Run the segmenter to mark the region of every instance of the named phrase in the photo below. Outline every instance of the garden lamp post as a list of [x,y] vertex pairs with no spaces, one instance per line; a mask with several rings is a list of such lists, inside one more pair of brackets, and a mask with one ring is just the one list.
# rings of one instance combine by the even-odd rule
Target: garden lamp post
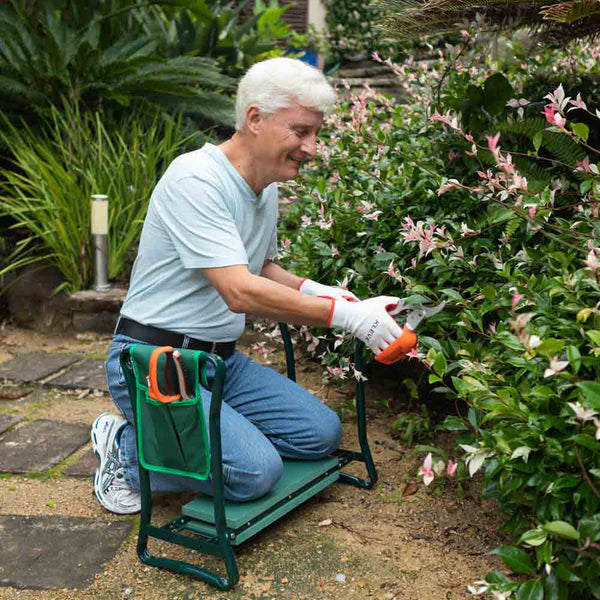
[[93,240],[94,252],[94,289],[97,291],[106,291],[110,286],[108,279],[108,195],[95,194],[91,196],[91,231]]

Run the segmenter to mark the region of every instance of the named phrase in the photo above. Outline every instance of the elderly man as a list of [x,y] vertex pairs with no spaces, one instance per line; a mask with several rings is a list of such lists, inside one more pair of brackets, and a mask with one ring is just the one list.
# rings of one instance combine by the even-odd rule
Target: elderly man
[[[315,156],[317,135],[324,115],[333,108],[336,95],[321,72],[295,59],[277,58],[255,64],[240,81],[236,100],[236,131],[232,138],[217,146],[210,144],[174,159],[152,193],[127,296],[108,355],[106,366],[110,392],[122,415],[101,414],[92,425],[92,443],[100,461],[93,483],[98,501],[112,513],[127,514],[141,510],[132,407],[118,357],[129,344],[140,343],[199,349],[219,354],[226,361],[227,371],[221,419],[224,479],[227,499],[244,502],[262,496],[276,483],[282,472],[282,458],[321,459],[338,446],[342,430],[336,413],[295,383],[235,350],[235,340],[243,333],[246,313],[292,323],[345,329],[366,343],[374,353],[382,352],[402,331],[388,311],[398,303],[398,298],[380,297],[358,302],[349,291],[320,284],[290,273],[276,263],[278,202],[277,182],[294,179],[303,163]],[[213,482],[151,472],[151,486],[156,492],[195,489],[211,495]],[[211,395],[203,389],[205,411]]]

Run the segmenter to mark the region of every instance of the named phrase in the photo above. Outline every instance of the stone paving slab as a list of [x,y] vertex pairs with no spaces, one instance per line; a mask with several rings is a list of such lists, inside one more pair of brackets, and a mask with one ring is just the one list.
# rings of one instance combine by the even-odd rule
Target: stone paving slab
[[97,389],[108,392],[105,369],[105,359],[87,359],[81,363],[72,367],[57,377],[48,381],[48,385],[55,387],[60,387],[72,389],[81,388]]
[[132,525],[131,521],[116,521],[100,520],[83,517],[0,515],[0,537],[2,544],[0,555],[0,586],[9,586],[24,589],[36,589],[81,588],[91,584],[95,575],[101,571],[107,561],[113,558],[120,545],[127,537]]
[[83,358],[81,354],[69,353],[59,353],[33,352],[17,356],[6,362],[0,363],[0,379],[5,378],[16,381],[28,383],[38,381],[47,377]]
[[44,472],[55,466],[86,443],[89,439],[90,428],[87,424],[62,422],[44,419],[40,419],[28,423],[4,435],[0,440],[0,472],[19,473]]
[[64,475],[75,477],[91,477],[94,473],[99,463],[98,459],[91,449],[80,456],[76,462],[64,470]]
[[23,420],[25,418],[19,415],[0,415],[0,434],[4,433],[8,429],[17,423]]

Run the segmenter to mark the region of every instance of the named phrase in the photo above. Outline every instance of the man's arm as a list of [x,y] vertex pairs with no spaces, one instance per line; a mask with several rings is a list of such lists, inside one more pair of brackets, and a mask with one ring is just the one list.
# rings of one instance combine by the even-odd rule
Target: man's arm
[[248,313],[269,318],[278,321],[283,321],[303,325],[327,326],[333,307],[332,300],[304,295],[295,290],[303,279],[291,273],[269,260],[263,267],[260,277],[250,273],[246,265],[239,265],[203,269],[203,273],[223,298],[231,311],[238,313]]
[[260,274],[261,276],[291,288],[297,290],[304,279],[287,270],[274,261],[266,260]]
[[[209,268],[202,269],[205,275],[223,298],[232,312],[247,313],[301,325],[313,325],[340,328],[350,332],[364,343],[376,354],[383,351],[402,334],[402,330],[392,317],[399,309],[399,298],[382,296],[357,302],[306,295],[267,277],[252,275],[245,264],[225,267]],[[288,280],[284,269],[271,271],[284,280]]]

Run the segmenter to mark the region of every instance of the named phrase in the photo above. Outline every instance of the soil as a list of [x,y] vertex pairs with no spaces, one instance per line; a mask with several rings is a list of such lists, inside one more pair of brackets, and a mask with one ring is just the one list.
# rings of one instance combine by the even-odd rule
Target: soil
[[[135,554],[135,530],[89,588],[74,590],[20,590],[0,587],[0,600],[96,600],[139,599],[149,600],[244,599],[303,599],[452,600],[472,598],[466,587],[492,569],[502,569],[502,564],[488,552],[505,541],[498,532],[503,519],[492,502],[481,500],[478,482],[468,482],[465,498],[459,500],[453,485],[424,487],[416,475],[423,457],[394,437],[392,429],[395,414],[405,411],[405,406],[384,407],[376,402],[383,389],[368,381],[367,396],[369,437],[380,480],[375,490],[367,491],[343,484],[335,484],[235,550],[241,577],[239,584],[230,592],[220,592],[201,582],[143,565]],[[95,500],[91,480],[63,476],[64,469],[90,448],[86,446],[43,477],[8,476],[0,478],[0,513],[28,515],[59,514],[111,520],[128,519],[107,513]],[[114,410],[110,397],[97,391],[77,390],[67,392],[39,385],[1,385],[0,392],[31,392],[21,399],[0,402],[0,414],[21,414],[28,419],[43,418],[91,423],[100,412]],[[91,334],[72,336],[50,336],[4,326],[0,331],[0,362],[29,351],[77,351],[93,356],[105,355],[110,338]],[[348,407],[352,389],[335,390],[322,384],[320,367],[298,356],[298,383],[316,392],[334,407]],[[177,516],[179,506],[190,498],[189,494],[158,496],[155,514],[158,522]],[[356,447],[355,414],[346,408],[343,412],[344,448]],[[193,556],[193,552],[168,546],[169,553],[221,568],[216,559]],[[277,351],[268,358],[275,368],[283,369],[283,354]],[[432,442],[452,448],[451,438],[434,438]],[[158,554],[168,549],[163,543],[155,543],[150,549]],[[246,337],[244,351],[250,352],[253,334]],[[360,473],[360,466],[352,465],[350,470]]]

